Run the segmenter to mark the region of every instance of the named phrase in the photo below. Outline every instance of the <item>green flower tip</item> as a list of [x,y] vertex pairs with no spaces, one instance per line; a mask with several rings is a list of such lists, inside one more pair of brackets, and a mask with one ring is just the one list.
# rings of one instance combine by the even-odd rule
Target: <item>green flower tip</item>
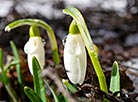
[[34,25],[32,25],[29,30],[29,33],[30,37],[35,37],[36,36],[40,37],[40,32],[38,27]]
[[80,32],[77,25],[75,21],[73,20],[70,25],[69,29],[69,33],[72,34],[79,34]]

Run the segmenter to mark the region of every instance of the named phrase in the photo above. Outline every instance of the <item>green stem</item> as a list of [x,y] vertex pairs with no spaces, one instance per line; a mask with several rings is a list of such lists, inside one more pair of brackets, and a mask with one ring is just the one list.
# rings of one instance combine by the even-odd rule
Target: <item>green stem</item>
[[1,48],[0,49],[0,69],[2,72],[3,68],[3,52]]
[[9,31],[20,26],[27,25],[34,25],[39,26],[43,28],[47,31],[48,36],[50,40],[51,45],[53,54],[53,58],[56,65],[59,64],[60,60],[58,52],[58,49],[56,39],[53,31],[51,27],[45,22],[41,20],[37,19],[21,19],[23,20],[18,20],[11,23],[6,26],[5,31]]
[[98,58],[98,52],[97,54],[98,50],[96,46],[94,46],[94,48],[95,50],[91,52],[91,51],[88,50],[88,52],[92,61],[94,68],[98,78],[101,90],[102,90],[107,93],[108,92],[107,88],[106,79],[100,64]]
[[87,27],[82,15],[79,10],[73,7],[69,7],[63,10],[64,13],[69,15],[73,17],[73,18],[76,22],[79,29],[81,35],[83,39],[87,49],[92,62],[96,73],[97,74],[100,86],[100,89],[107,93],[108,93],[106,82],[105,76],[100,65],[98,58],[98,50],[95,45],[94,45],[92,40],[90,36],[90,34]]

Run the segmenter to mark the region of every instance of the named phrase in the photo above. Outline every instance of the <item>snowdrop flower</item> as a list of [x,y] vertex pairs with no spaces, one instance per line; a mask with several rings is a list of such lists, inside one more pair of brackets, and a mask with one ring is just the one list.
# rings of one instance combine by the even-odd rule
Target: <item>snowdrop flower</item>
[[85,46],[81,36],[79,33],[79,31],[77,27],[77,25],[75,25],[72,23],[70,27],[70,34],[67,35],[64,51],[64,62],[65,68],[67,72],[68,77],[71,82],[75,84],[82,84],[84,80],[86,72],[86,65],[87,67],[86,62],[87,64],[86,53]]
[[25,45],[24,47],[24,51],[27,55],[28,59],[28,63],[29,69],[32,75],[33,75],[32,66],[32,58],[35,56],[37,59],[39,63],[41,68],[43,69],[43,68],[45,64],[44,65],[45,61],[45,55],[44,46],[42,40],[42,38],[40,36],[39,29],[35,26],[31,26],[30,29],[30,37],[28,41]]

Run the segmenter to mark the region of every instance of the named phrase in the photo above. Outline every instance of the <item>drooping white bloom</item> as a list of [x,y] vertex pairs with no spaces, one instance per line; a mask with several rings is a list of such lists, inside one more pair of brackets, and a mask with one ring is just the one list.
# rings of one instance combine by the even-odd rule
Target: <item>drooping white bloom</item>
[[33,75],[32,66],[32,58],[35,56],[37,59],[39,63],[41,68],[43,69],[45,61],[45,53],[43,43],[41,37],[37,36],[33,36],[35,37],[30,37],[28,42],[26,43],[24,47],[24,51],[27,55],[28,59],[28,63],[29,69],[32,75]]
[[77,84],[77,83],[82,84],[84,80],[86,72],[87,60],[86,56],[86,52],[84,43],[80,34],[68,34],[65,45],[64,52],[64,62],[65,68],[67,72],[67,74],[69,78],[72,83]]

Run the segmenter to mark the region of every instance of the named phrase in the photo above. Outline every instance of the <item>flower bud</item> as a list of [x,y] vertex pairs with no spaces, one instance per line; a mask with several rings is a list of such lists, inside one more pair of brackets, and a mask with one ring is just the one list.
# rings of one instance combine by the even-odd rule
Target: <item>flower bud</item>
[[68,77],[72,83],[77,84],[77,83],[82,84],[84,80],[86,72],[87,61],[86,56],[86,52],[84,43],[80,34],[68,34],[65,45],[64,52],[64,62],[65,68],[67,72]]
[[[31,73],[33,76],[32,65],[32,58],[35,56],[37,59],[39,63],[41,68],[43,69],[43,68],[45,64],[44,65],[45,61],[45,53],[43,44],[42,40],[40,36],[40,34],[37,34],[40,32],[36,32],[36,33],[36,35],[34,34],[35,32],[32,31],[34,28],[31,28],[35,26],[31,26],[30,29],[30,31],[31,29],[30,34],[31,32],[29,40],[25,45],[24,47],[24,51],[27,55],[28,59],[28,66]],[[33,31],[38,31],[38,27],[37,29],[36,27],[37,30],[35,30]]]

